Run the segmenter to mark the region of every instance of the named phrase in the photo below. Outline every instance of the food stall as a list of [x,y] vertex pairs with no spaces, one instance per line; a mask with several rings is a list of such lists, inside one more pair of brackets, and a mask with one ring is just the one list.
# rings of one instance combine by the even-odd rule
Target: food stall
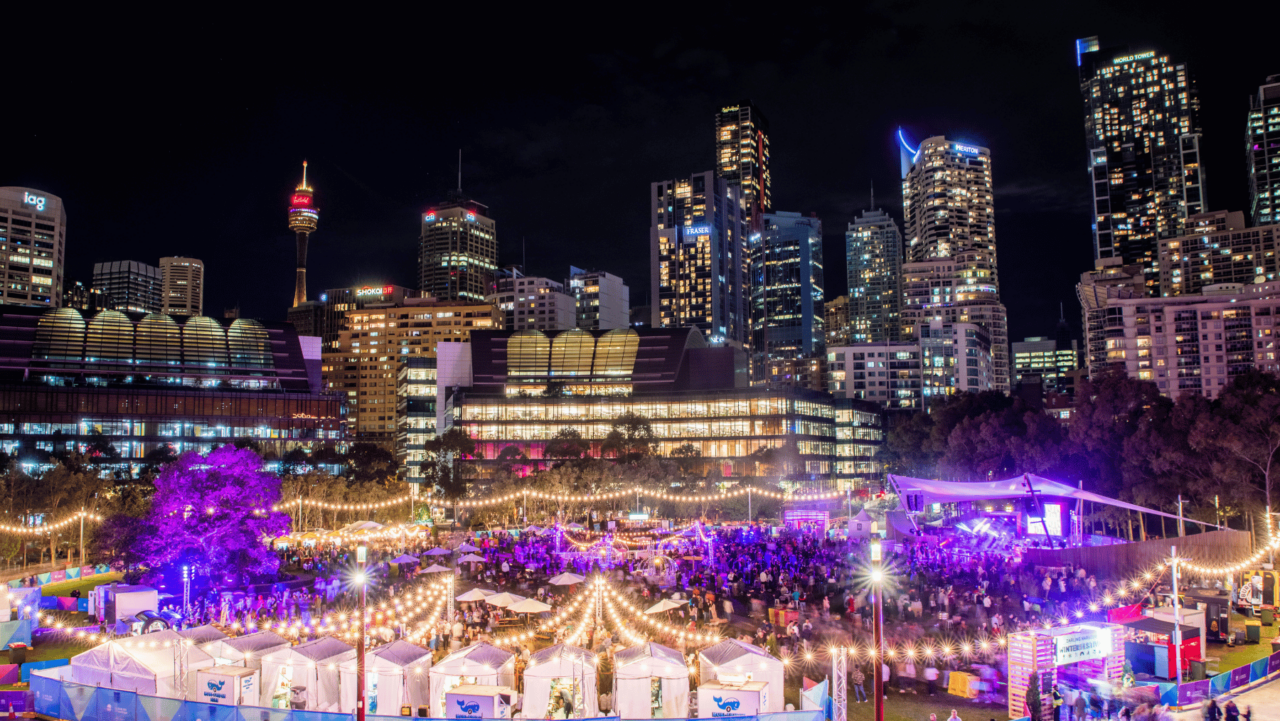
[[[1173,641],[1174,623],[1154,618],[1142,618],[1122,623],[1125,630],[1125,657],[1135,674],[1145,673],[1158,678],[1170,679],[1176,677],[1175,647]],[[1182,637],[1181,658],[1184,674],[1189,670],[1189,661],[1203,659],[1203,651],[1200,640],[1200,628],[1183,623],[1180,627]]]

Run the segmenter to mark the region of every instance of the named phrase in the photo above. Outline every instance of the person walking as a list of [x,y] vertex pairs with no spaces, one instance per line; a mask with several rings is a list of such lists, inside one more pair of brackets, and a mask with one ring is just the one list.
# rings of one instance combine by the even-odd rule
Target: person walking
[[864,685],[865,681],[865,674],[860,665],[854,664],[851,671],[851,678],[855,693],[856,702],[860,703],[868,701]]
[[1221,710],[1215,699],[1211,699],[1202,707],[1202,719],[1205,721],[1220,721],[1222,715]]

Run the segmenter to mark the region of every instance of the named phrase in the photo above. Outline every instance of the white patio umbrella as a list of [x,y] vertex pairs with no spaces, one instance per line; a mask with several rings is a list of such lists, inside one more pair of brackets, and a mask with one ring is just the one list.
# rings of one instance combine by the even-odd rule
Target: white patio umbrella
[[484,600],[495,593],[495,592],[477,588],[466,592],[456,597],[457,601],[471,602]]
[[422,570],[423,573],[432,573],[445,572],[453,570],[447,567],[438,564],[433,564]]
[[524,529],[524,533],[540,533],[543,529],[535,525],[531,525]]
[[511,604],[505,608],[509,611],[516,613],[540,613],[549,611],[553,608],[549,605],[533,599],[526,599]]
[[507,592],[503,592],[488,596],[483,599],[488,604],[504,608],[520,601],[526,600],[524,597]]
[[483,563],[487,561],[484,557],[473,554],[468,554],[463,556],[458,559],[457,558],[458,562],[474,562]]
[[464,543],[453,550],[456,552],[469,553],[479,551],[480,549],[468,543]]
[[566,528],[574,530],[584,530],[584,526],[575,522],[576,523],[571,523],[567,524]]
[[663,599],[646,610],[645,613],[648,614],[658,613],[679,608],[688,601],[675,601],[668,599]]
[[419,562],[418,558],[408,554],[402,554],[391,561],[391,563],[400,564],[413,564]]
[[559,586],[568,585],[573,585],[585,581],[584,577],[574,574],[566,572],[567,573],[562,573],[550,579],[549,584]]
[[435,556],[449,555],[452,553],[449,549],[441,547],[437,547],[425,552],[426,553],[422,555]]

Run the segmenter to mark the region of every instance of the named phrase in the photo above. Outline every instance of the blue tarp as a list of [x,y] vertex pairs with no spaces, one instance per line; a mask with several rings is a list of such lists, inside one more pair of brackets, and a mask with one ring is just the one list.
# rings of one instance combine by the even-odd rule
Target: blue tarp
[[20,668],[20,677],[21,681],[26,682],[30,680],[31,676],[31,670],[36,669],[43,669],[69,665],[69,659],[55,659],[43,661],[23,663]]

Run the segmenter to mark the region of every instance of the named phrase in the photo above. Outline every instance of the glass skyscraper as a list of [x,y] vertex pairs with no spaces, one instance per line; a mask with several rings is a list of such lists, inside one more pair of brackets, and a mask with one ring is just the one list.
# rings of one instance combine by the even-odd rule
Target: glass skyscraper
[[752,235],[749,243],[751,262],[751,339],[753,381],[764,383],[771,377],[770,364],[777,361],[801,359],[821,355],[825,348],[824,289],[822,255],[822,222],[816,217],[787,212],[764,214],[761,233]]
[[848,321],[850,325],[846,342],[860,343],[897,341],[900,337],[900,310],[902,297],[901,274],[903,239],[897,224],[884,210],[866,210],[854,222],[849,224],[846,235],[846,254],[848,289]]
[[761,111],[747,100],[738,104],[722,108],[716,118],[716,174],[740,190],[741,214],[749,229],[753,232],[761,231],[764,214],[772,211],[771,190],[771,178],[769,168],[769,132],[768,123]]
[[1254,226],[1268,225],[1280,221],[1280,75],[1271,75],[1259,89],[1258,94],[1251,99],[1246,136],[1247,154],[1249,165],[1250,215]]
[[1157,293],[1159,239],[1183,236],[1186,217],[1206,211],[1203,170],[1200,157],[1199,99],[1187,66],[1153,50],[1131,52],[1127,47],[1103,48],[1096,37],[1076,41],[1080,84],[1084,102],[1088,161],[1093,190],[1095,259],[1117,258],[1144,266],[1148,295]]

